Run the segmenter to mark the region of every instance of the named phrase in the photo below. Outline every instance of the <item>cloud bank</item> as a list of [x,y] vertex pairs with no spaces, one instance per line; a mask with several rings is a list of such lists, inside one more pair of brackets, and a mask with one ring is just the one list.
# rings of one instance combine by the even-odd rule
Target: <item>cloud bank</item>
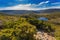
[[40,8],[33,8],[32,9],[31,4],[22,4],[18,5],[9,7],[1,8],[0,9],[1,10],[38,10]]
[[[0,10],[42,10],[55,8],[60,8],[60,6],[55,6],[49,7],[39,8],[41,7],[38,8],[37,6],[40,6],[44,4],[47,4],[51,1],[44,1],[46,2],[41,2],[38,4],[21,4],[14,6],[2,8],[0,8]],[[54,4],[58,4],[56,3],[51,3]],[[18,0],[21,1],[23,0]],[[36,8],[35,9],[35,7],[36,7]]]

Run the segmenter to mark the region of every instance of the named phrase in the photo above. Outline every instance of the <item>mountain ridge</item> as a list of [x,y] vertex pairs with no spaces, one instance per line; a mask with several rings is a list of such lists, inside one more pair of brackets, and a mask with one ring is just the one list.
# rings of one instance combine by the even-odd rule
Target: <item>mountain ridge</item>
[[44,10],[0,10],[0,13],[12,14],[22,14],[33,13],[51,13],[56,12],[60,12],[60,9],[48,9]]

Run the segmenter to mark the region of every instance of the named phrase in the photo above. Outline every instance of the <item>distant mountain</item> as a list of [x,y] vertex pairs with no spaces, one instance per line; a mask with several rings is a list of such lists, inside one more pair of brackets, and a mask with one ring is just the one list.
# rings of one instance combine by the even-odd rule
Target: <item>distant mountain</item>
[[60,12],[60,9],[48,9],[44,10],[0,10],[1,13],[12,14],[23,14],[34,13],[49,13],[56,12]]
[[1,13],[12,14],[25,14],[30,12],[32,11],[24,10],[2,10],[0,11]]
[[60,12],[60,9],[48,9],[44,10],[38,10],[35,12],[40,13],[51,13],[56,12]]

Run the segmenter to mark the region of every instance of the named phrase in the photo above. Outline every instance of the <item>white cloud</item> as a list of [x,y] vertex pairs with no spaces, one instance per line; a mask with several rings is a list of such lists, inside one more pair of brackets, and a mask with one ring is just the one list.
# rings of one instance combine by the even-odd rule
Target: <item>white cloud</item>
[[44,3],[49,3],[51,1],[47,1]]
[[41,5],[49,3],[51,1],[44,1],[46,2],[41,2],[38,4],[32,4],[32,6],[41,6]]
[[18,5],[9,7],[1,8],[0,9],[1,10],[38,10],[40,8],[33,8],[32,9],[31,4],[22,4]]
[[40,2],[39,5],[45,4],[50,2],[48,1],[44,1],[46,2]]
[[54,9],[58,8],[59,10],[60,6],[55,6],[44,8],[34,8],[30,7],[31,5],[32,4],[27,4],[25,5],[18,5],[10,7],[2,8],[0,8],[0,10],[43,10],[50,9]]
[[45,3],[46,2],[43,2],[39,3],[39,5],[41,5]]
[[50,9],[60,9],[60,6],[53,6],[51,7],[47,7]]

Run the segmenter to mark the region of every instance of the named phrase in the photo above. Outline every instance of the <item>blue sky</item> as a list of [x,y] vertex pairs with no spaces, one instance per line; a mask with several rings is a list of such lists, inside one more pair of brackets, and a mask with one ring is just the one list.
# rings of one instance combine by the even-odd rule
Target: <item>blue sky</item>
[[51,8],[60,8],[60,0],[0,0],[0,10],[38,10]]

